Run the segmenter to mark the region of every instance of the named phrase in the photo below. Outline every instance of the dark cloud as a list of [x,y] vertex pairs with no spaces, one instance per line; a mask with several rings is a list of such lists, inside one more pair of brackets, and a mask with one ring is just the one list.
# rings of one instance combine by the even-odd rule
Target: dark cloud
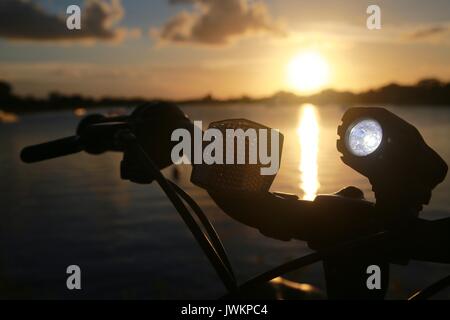
[[428,27],[417,30],[409,34],[408,33],[408,38],[414,40],[419,40],[426,39],[442,35],[449,31],[449,27],[445,26],[430,26],[432,27]]
[[92,40],[96,39],[105,40],[116,40],[122,38],[127,31],[124,29],[115,28],[115,23],[122,19],[124,12],[120,0],[113,0],[109,1],[101,0],[92,0],[86,1],[85,5],[82,9],[81,20],[81,30],[70,31],[66,28],[66,15],[54,15],[45,11],[44,9],[31,1],[17,0],[0,0],[0,37],[17,40],[52,41],[69,41]]
[[220,45],[228,43],[230,39],[245,35],[257,33],[268,33],[277,36],[283,36],[284,32],[280,23],[273,20],[270,15],[265,4],[259,1],[248,2],[247,0],[168,0],[172,4],[190,4],[194,5],[196,9],[192,12],[183,11],[170,19],[158,30],[153,30],[152,34],[157,36],[161,41],[180,43],[195,43],[211,45]]

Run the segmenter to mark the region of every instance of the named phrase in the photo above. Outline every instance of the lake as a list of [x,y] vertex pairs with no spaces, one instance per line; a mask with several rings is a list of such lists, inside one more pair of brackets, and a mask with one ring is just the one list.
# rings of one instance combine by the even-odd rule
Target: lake
[[[13,298],[139,298],[152,299],[203,298],[214,299],[224,294],[225,290],[209,263],[171,205],[157,185],[137,185],[121,180],[119,174],[120,154],[110,153],[99,156],[80,154],[32,165],[22,164],[19,159],[20,150],[25,146],[73,134],[79,119],[70,111],[21,115],[17,123],[0,123],[0,189],[2,202],[0,230],[0,297]],[[183,106],[184,111],[194,120],[202,120],[204,124],[229,118],[246,118],[280,130],[285,137],[281,168],[272,186],[272,190],[293,193],[311,201],[317,194],[331,193],[349,185],[360,186],[368,199],[374,200],[368,180],[343,164],[336,149],[336,129],[344,112],[345,107],[304,105],[298,106],[259,106],[249,105],[207,106]],[[281,263],[311,252],[302,241],[283,242],[265,237],[257,231],[232,220],[218,209],[205,192],[189,183],[190,167],[180,167],[180,184],[200,205],[211,219],[222,239],[238,277],[241,282]],[[424,106],[406,106],[387,108],[418,128],[429,145],[450,164],[450,108],[435,108]],[[407,266],[392,266],[388,297],[404,299],[417,290],[450,273],[450,266],[446,265],[411,261]],[[450,216],[450,179],[448,178],[434,190],[431,204],[425,207],[422,216],[431,219]],[[321,263],[317,263],[286,276],[291,279],[312,284],[323,289],[324,283]],[[66,267],[74,263],[82,268],[82,291],[73,292],[66,289]],[[450,298],[450,290],[441,293],[438,298]]]

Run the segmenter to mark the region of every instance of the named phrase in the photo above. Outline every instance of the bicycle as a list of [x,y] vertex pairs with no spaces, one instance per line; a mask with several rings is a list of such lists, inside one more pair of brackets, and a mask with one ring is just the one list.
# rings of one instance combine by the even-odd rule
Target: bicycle
[[[241,284],[237,283],[233,269],[221,240],[207,216],[193,199],[175,183],[165,178],[160,170],[172,164],[169,151],[173,145],[169,133],[178,128],[194,131],[192,123],[174,104],[156,103],[139,107],[129,116],[106,117],[101,115],[89,115],[81,121],[74,136],[27,147],[21,153],[22,160],[28,164],[85,151],[96,155],[108,151],[124,152],[121,164],[121,178],[137,183],[145,184],[156,181],[176,209],[209,260],[228,292],[222,299],[258,298],[262,287],[274,278],[323,260],[328,299],[384,299],[389,281],[389,263],[407,264],[410,259],[450,263],[450,218],[429,221],[418,218],[418,214],[431,198],[431,190],[446,178],[447,164],[425,143],[417,130],[413,126],[384,109],[376,108],[354,108],[348,110],[338,131],[339,139],[337,145],[344,162],[369,178],[375,192],[376,204],[365,200],[361,190],[355,187],[348,187],[332,195],[318,195],[314,201],[301,201],[294,195],[268,191],[275,176],[254,179],[247,175],[237,183],[236,176],[247,170],[245,166],[209,171],[213,166],[194,166],[191,182],[207,190],[213,200],[231,217],[247,225],[258,228],[264,235],[281,240],[296,239],[306,241],[315,252],[281,265]],[[450,285],[450,275],[411,296],[410,300],[427,299]],[[369,265],[380,266],[382,283],[379,290],[370,290],[363,280]],[[242,119],[212,123],[213,127],[252,127],[261,128],[259,124]],[[368,131],[378,140],[371,139],[368,151],[360,144],[349,145],[349,140],[363,138]],[[278,210],[277,222],[273,221],[270,210]],[[366,120],[375,121],[365,124],[367,128],[355,130]],[[403,163],[404,153],[411,158],[407,164]],[[253,184],[251,192],[246,192],[250,180]],[[322,227],[324,222],[333,225],[331,229]],[[255,202],[259,205],[259,210],[250,209]],[[381,128],[383,123],[383,137],[379,137]],[[220,175],[222,185],[216,181]],[[353,128],[357,134],[351,137]]]

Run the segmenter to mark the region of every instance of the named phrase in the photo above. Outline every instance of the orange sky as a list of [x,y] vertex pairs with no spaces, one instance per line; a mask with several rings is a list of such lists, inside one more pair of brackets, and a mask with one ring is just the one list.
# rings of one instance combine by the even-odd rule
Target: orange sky
[[[98,26],[86,28],[77,35],[58,29],[66,3],[77,3],[84,8],[83,14],[93,17],[95,11],[85,6],[83,1],[41,1],[22,4],[21,10],[31,16],[36,15],[40,26],[47,21],[54,31],[40,30],[32,18],[28,25],[13,25],[19,18],[0,23],[0,78],[13,83],[16,93],[42,96],[51,91],[98,96],[136,96],[180,99],[200,96],[211,93],[219,97],[233,97],[242,95],[263,96],[282,90],[298,90],[289,75],[289,66],[296,57],[306,52],[315,52],[327,66],[327,76],[312,92],[328,87],[358,91],[392,82],[413,83],[422,78],[431,76],[450,81],[450,1],[378,1],[382,14],[382,30],[367,30],[366,23],[368,1],[323,1],[320,5],[315,2],[286,0],[282,1],[208,0],[179,0],[182,4],[174,5],[165,0],[132,2],[99,0],[94,1],[106,14],[99,16]],[[303,78],[317,74],[317,65],[297,68]],[[7,14],[8,6],[17,6],[18,1],[6,0],[6,5],[0,9],[0,17]]]

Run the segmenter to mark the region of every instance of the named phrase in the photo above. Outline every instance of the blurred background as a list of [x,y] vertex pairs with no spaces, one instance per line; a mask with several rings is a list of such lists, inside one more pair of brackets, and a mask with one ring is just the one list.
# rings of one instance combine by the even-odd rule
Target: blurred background
[[[342,163],[336,150],[336,129],[345,110],[352,106],[382,106],[402,117],[420,130],[428,144],[450,164],[450,3],[446,1],[377,1],[381,11],[381,30],[369,30],[366,25],[368,1],[248,1],[244,0],[66,1],[34,1],[2,0],[0,4],[0,198],[2,202],[0,230],[0,298],[146,298],[150,299],[215,298],[226,292],[214,271],[175,211],[156,185],[142,186],[119,180],[120,154],[107,154],[97,157],[81,154],[33,165],[23,165],[18,157],[23,146],[73,134],[82,115],[100,112],[114,114],[129,113],[136,104],[159,99],[177,102],[192,119],[208,122],[230,118],[247,118],[281,130],[285,137],[281,168],[271,190],[298,194],[302,199],[311,200],[318,194],[334,192],[347,185],[360,186],[368,199],[374,200],[368,180]],[[224,215],[203,191],[189,183],[190,168],[180,166],[180,185],[198,201],[213,222],[222,238],[240,282],[310,250],[303,241],[283,242],[268,238]],[[406,266],[393,266],[388,298],[401,299],[450,273],[450,266],[412,261]],[[422,212],[423,218],[434,219],[450,216],[449,179],[434,189],[432,201]],[[291,274],[287,278],[324,287],[322,265],[316,264]],[[83,291],[71,292],[66,289],[66,267],[73,264],[81,266]],[[77,3],[81,8],[81,30],[69,31],[66,27],[66,7]],[[448,300],[450,294],[448,290],[435,297]]]

